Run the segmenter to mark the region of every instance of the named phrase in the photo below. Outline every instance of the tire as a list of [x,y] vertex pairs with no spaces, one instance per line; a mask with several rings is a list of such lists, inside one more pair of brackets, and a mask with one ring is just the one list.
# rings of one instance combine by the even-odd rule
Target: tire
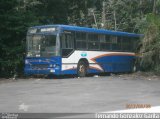
[[83,61],[81,61],[78,63],[77,72],[78,77],[85,77],[87,73],[87,66],[85,62]]

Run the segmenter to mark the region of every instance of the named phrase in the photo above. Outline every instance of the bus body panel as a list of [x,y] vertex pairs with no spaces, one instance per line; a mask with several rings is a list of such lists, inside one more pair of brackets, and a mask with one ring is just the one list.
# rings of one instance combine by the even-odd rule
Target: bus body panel
[[62,74],[75,74],[77,73],[77,69],[78,63],[80,60],[80,59],[84,59],[88,60],[89,64],[89,66],[88,73],[92,73],[109,72],[130,72],[132,71],[133,63],[135,59],[135,53],[123,52],[108,52],[90,51],[75,51],[70,57],[66,58],[62,58]]

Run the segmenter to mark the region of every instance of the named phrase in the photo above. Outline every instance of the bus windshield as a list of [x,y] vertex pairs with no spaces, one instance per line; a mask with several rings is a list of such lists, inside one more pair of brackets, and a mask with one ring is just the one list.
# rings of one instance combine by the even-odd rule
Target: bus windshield
[[56,35],[28,35],[27,38],[27,57],[48,57],[55,56],[57,55],[56,48],[57,50],[56,45]]

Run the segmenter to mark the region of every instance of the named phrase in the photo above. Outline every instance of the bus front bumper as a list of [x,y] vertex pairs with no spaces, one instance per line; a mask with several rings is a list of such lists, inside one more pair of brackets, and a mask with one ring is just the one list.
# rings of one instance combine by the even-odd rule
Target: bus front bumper
[[47,69],[37,69],[25,68],[24,72],[26,76],[27,75],[50,75],[48,74],[60,75],[61,73],[60,69],[49,68]]

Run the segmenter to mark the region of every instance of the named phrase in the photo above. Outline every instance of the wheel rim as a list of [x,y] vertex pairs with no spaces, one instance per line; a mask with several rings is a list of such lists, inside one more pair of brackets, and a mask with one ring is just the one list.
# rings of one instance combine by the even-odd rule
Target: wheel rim
[[85,68],[85,64],[84,66],[83,64],[79,66],[79,71],[78,69],[79,75],[80,76],[82,77],[85,76],[85,72],[86,72]]
[[83,73],[84,73],[85,70],[84,65],[80,65],[80,67],[79,71]]

